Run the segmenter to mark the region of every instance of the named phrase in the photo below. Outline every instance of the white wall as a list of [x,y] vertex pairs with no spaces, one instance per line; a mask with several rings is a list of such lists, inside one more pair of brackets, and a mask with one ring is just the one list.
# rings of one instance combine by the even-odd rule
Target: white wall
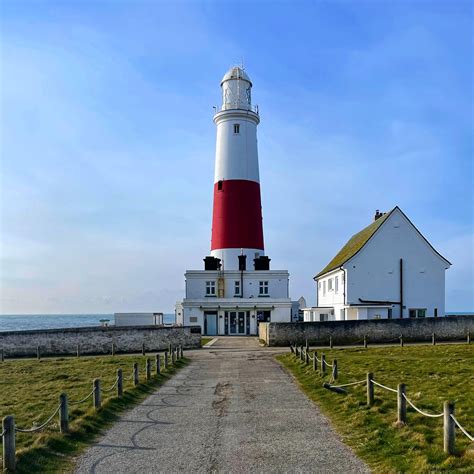
[[[344,304],[344,271],[339,270],[324,276],[317,280],[316,284],[317,290],[317,295],[318,307],[327,306],[332,306],[338,304]],[[338,289],[336,292],[335,286],[335,282],[336,276],[338,279]],[[332,280],[333,289],[329,291],[329,280]],[[326,287],[326,291],[324,294],[324,285]]]
[[[426,243],[397,208],[361,251],[346,263],[347,275],[347,303],[358,304],[360,298],[366,300],[389,301],[399,301],[400,297],[399,259],[403,257],[403,270],[404,304],[406,308],[404,312],[404,317],[408,317],[408,308],[427,308],[427,316],[434,316],[434,308],[438,308],[438,315],[442,316],[445,312],[445,274],[446,264]],[[393,310],[393,317],[399,317],[399,306],[395,306]]]

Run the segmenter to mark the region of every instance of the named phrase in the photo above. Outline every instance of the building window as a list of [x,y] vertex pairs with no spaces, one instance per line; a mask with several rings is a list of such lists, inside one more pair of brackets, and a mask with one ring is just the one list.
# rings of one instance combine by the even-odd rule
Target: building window
[[191,316],[190,319],[190,323],[197,323],[198,319],[197,317],[193,316]]
[[329,319],[329,314],[320,314],[320,322],[328,321]]
[[235,281],[234,284],[234,296],[240,296],[241,294],[241,282],[239,281]]
[[260,281],[259,284],[259,296],[267,296],[269,295],[268,282],[269,281]]
[[234,134],[239,134],[240,132],[240,124],[234,124]]
[[339,279],[336,275],[335,280],[335,292],[338,293],[339,283]]
[[214,281],[206,281],[206,296],[215,296],[216,294],[216,282]]
[[426,309],[409,309],[409,317],[412,318],[425,318],[426,314]]
[[388,308],[387,313],[387,315],[388,319],[392,319],[392,308]]
[[328,291],[332,291],[333,289],[333,280],[331,277],[328,281]]
[[327,295],[326,294],[326,281],[323,281],[323,296]]
[[224,181],[220,180],[218,182],[218,190],[221,191],[222,191],[223,187],[223,182]]

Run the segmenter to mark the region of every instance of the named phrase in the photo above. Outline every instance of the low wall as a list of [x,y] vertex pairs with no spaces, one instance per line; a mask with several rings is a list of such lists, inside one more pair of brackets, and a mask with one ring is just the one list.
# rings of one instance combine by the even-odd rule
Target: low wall
[[165,350],[170,343],[174,346],[182,345],[184,349],[199,348],[201,344],[200,327],[163,327],[145,326],[111,327],[104,327],[73,328],[0,332],[0,350],[4,351],[5,357],[35,356],[39,345],[41,355],[59,355],[76,354],[78,346],[81,354],[110,354],[114,343],[115,353],[127,353],[140,352],[144,343],[145,350],[151,352]]
[[394,342],[401,334],[406,342],[421,342],[431,340],[433,332],[436,336],[436,340],[445,341],[466,340],[468,333],[474,335],[474,316],[448,316],[450,317],[416,319],[366,320],[318,322],[280,323],[259,323],[259,338],[269,346],[285,346],[291,343],[304,344],[307,339],[310,345],[327,345],[331,336],[333,344],[345,345],[361,343],[366,336],[369,343],[383,343]]

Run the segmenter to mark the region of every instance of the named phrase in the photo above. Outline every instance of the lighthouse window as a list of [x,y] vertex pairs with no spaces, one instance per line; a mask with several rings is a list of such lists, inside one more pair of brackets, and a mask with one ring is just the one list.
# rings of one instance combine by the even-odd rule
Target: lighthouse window
[[260,281],[259,284],[259,296],[268,296],[269,292],[268,285],[268,281]]
[[218,182],[218,189],[220,192],[223,188],[223,182],[224,181],[220,180]]
[[240,124],[234,124],[234,134],[239,134],[240,132]]
[[206,296],[215,296],[216,294],[216,286],[215,281],[206,281]]

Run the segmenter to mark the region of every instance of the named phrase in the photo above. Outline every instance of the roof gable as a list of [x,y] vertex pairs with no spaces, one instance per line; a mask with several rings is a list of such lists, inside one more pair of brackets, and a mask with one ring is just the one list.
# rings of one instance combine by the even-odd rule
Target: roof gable
[[340,267],[358,253],[367,243],[377,231],[397,209],[406,218],[409,223],[421,237],[425,242],[435,253],[437,255],[448,264],[452,264],[440,254],[433,247],[397,205],[390,212],[384,213],[382,217],[379,218],[363,229],[359,232],[353,235],[349,240],[329,263],[314,277],[315,279]]

